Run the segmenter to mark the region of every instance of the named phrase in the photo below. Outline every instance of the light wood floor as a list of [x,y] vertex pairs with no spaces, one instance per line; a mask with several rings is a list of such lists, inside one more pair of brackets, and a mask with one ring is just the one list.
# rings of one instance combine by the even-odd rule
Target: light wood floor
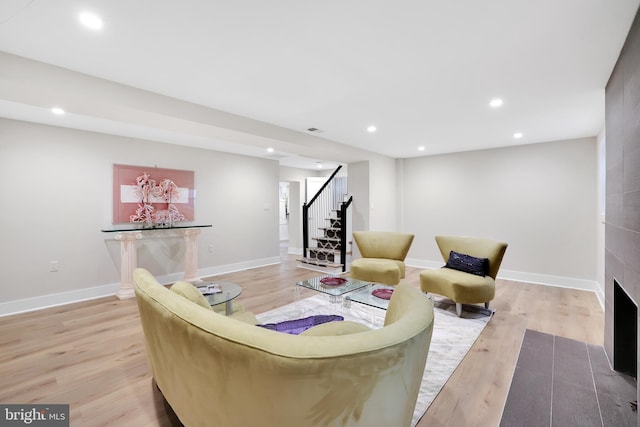
[[[161,397],[152,384],[145,356],[142,332],[134,299],[121,301],[112,297],[0,318],[0,403],[70,403],[72,426],[166,426],[170,424]],[[524,332],[527,328],[599,345],[603,343],[604,316],[594,293],[498,280],[496,299],[491,303],[496,313],[475,344],[433,403],[418,426],[498,426],[514,369]],[[285,256],[280,264],[219,276],[215,279],[232,281],[244,288],[239,300],[249,311],[260,313],[293,301],[293,286],[295,282],[318,275],[319,273],[295,267],[295,256]],[[420,269],[408,268],[406,280],[418,286]]]

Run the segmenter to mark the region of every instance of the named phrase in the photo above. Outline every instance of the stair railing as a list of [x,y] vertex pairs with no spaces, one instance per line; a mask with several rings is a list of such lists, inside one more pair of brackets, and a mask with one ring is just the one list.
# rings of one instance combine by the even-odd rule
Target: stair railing
[[340,254],[342,262],[342,272],[346,271],[347,236],[347,211],[353,200],[353,196],[350,196],[346,202],[341,203],[340,210],[341,223],[340,238]]
[[[312,231],[309,228],[309,221],[310,215],[317,220],[319,218],[328,217],[329,212],[336,207],[331,204],[335,204],[333,194],[329,185],[333,180],[342,167],[340,164],[337,168],[308,203],[304,203],[302,208],[303,224],[303,257],[307,259],[308,253],[310,237],[317,237],[318,228]],[[313,232],[313,236],[309,235]]]

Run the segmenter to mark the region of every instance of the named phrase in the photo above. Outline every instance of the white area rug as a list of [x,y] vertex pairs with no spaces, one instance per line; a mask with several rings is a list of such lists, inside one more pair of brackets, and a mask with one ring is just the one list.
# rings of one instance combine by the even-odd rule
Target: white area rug
[[[455,306],[452,301],[435,297],[435,315],[433,332],[425,370],[411,426],[416,425],[449,378],[476,340],[494,313],[479,306],[464,306],[462,319],[456,315]],[[258,315],[258,320],[262,323],[273,323],[320,314],[339,314],[347,320],[360,322],[372,328],[382,328],[386,311],[354,302],[348,307],[344,307],[340,304],[330,303],[328,296],[319,294]]]

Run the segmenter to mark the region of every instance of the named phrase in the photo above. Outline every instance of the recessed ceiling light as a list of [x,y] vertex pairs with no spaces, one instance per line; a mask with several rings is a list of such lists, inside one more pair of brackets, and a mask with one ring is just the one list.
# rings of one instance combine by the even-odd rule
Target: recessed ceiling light
[[102,19],[98,16],[90,12],[83,12],[79,14],[79,19],[82,24],[86,27],[94,30],[98,30],[102,29],[103,25]]
[[523,133],[521,132],[517,132],[513,134],[513,137],[517,139],[519,139],[523,137]]
[[267,152],[272,153],[274,152],[274,148],[270,147],[268,149],[267,147]]
[[61,115],[65,113],[65,111],[61,108],[57,107],[53,107],[51,110],[52,113],[57,115]]
[[367,131],[370,133],[376,132],[377,128],[375,127],[377,126],[371,125],[367,127]]
[[324,165],[320,162],[316,162],[317,164],[317,168],[322,168],[323,166]]
[[503,105],[503,100],[499,98],[495,98],[490,101],[489,106],[493,107],[491,108],[495,108],[499,107]]
[[424,151],[425,149],[425,147],[423,146],[419,146],[418,149],[420,151]]

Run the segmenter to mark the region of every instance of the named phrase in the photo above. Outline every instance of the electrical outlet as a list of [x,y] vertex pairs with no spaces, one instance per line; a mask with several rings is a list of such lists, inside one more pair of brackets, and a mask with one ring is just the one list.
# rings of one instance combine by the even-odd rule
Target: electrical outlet
[[57,272],[60,270],[60,266],[58,261],[51,261],[50,264],[50,272]]
[[209,245],[208,247],[208,251],[209,253],[213,253],[214,251],[214,245]]

